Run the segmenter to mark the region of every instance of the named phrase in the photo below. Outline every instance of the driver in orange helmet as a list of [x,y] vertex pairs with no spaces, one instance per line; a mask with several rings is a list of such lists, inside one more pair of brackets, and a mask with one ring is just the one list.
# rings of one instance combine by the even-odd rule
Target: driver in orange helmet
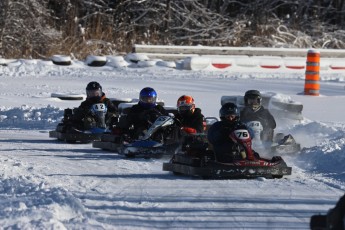
[[195,107],[195,103],[193,97],[188,95],[182,95],[177,101],[177,108],[178,112],[175,117],[176,118],[181,122],[181,129],[185,131],[187,133],[203,133],[205,129],[205,119],[202,113],[201,114],[201,109]]

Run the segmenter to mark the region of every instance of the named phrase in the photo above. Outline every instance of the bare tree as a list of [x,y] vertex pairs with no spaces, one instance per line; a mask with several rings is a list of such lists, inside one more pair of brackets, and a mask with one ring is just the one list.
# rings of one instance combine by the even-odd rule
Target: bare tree
[[3,38],[5,33],[4,29],[6,25],[7,18],[8,8],[9,1],[8,0],[4,0],[0,2],[0,56],[4,56],[3,43]]
[[3,3],[5,3],[4,8],[1,7],[1,14],[4,15],[3,21],[0,26],[2,47],[1,51],[5,56],[18,57],[43,57],[47,46],[55,39],[59,37],[55,29],[49,26],[49,13],[46,8],[45,0],[37,0],[33,1],[27,0],[8,0]]
[[230,46],[307,47],[344,48],[345,39],[344,30],[345,5],[343,0],[308,0],[304,1],[288,0],[116,0],[1,0],[0,5],[0,55],[7,57],[46,58],[55,53],[71,54],[78,58],[82,58],[89,54],[113,54],[130,51],[133,44],[137,43],[154,44],[197,45]]

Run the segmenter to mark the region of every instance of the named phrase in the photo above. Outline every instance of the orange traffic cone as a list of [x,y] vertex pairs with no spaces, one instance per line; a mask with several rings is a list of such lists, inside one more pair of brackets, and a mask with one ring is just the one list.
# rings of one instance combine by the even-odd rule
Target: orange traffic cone
[[320,85],[319,84],[320,74],[319,76],[320,68],[320,52],[315,50],[309,50],[307,56],[306,68],[305,79],[304,94],[306,95],[319,96]]

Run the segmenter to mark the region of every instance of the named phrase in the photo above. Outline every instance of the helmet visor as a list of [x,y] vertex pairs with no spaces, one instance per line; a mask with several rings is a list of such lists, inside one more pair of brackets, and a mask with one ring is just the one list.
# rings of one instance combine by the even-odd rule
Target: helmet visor
[[247,99],[247,103],[250,105],[260,105],[261,103],[261,98],[259,97],[251,97]]
[[100,89],[93,89],[91,90],[87,90],[86,93],[87,91],[87,96],[88,98],[97,97],[101,97],[102,95],[102,90]]
[[182,105],[178,107],[178,111],[180,112],[189,111],[191,110],[193,106],[191,105]]
[[232,121],[236,120],[237,116],[238,115],[232,114],[230,114],[224,117],[226,120]]
[[140,99],[140,101],[146,104],[155,104],[156,102],[156,97],[148,96],[141,96]]

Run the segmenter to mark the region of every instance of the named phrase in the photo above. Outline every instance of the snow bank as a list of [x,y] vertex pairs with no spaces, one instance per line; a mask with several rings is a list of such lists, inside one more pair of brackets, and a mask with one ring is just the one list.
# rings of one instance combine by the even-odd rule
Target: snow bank
[[55,128],[58,122],[60,122],[63,117],[63,109],[55,107],[48,105],[47,107],[39,108],[32,107],[24,105],[22,107],[12,108],[0,108],[0,119],[1,127],[4,128],[36,129],[50,129]]
[[[325,176],[336,179],[340,179],[343,180],[345,176],[344,168],[345,162],[345,128],[334,129],[334,127],[330,127],[321,123],[313,122],[308,124],[306,128],[310,130],[309,139],[314,139],[314,145],[312,145],[308,148],[304,148],[300,153],[296,159],[297,165],[299,165],[305,169],[317,173],[321,173]],[[301,135],[297,135],[297,139],[301,137]],[[304,136],[304,141],[305,139],[309,136]],[[319,134],[317,131],[318,129],[320,132]]]
[[0,210],[0,224],[2,228],[19,229],[65,229],[66,223],[73,222],[73,224],[69,227],[74,227],[78,226],[78,223],[83,223],[85,214],[85,210],[79,200],[77,199],[66,190],[59,188],[50,188],[43,183],[37,184],[30,183],[26,178],[20,177],[15,178],[2,178],[0,181],[0,191],[1,207],[7,207]]
[[[90,67],[79,61],[75,61],[69,66],[58,66],[46,61],[32,60],[11,61],[0,67],[0,102],[1,147],[0,164],[0,196],[1,200],[0,227],[6,229],[129,229],[176,228],[180,229],[195,228],[255,228],[268,229],[285,227],[289,228],[308,229],[310,215],[327,211],[343,193],[345,156],[345,130],[342,106],[344,99],[344,86],[338,81],[328,82],[324,85],[323,97],[307,97],[299,94],[303,89],[303,75],[264,73],[257,69],[241,74],[228,72],[198,71],[180,70],[181,62],[176,62],[176,69],[155,66],[139,68],[135,62],[125,68],[116,68],[112,66]],[[295,101],[303,101],[303,115],[314,120],[303,119],[285,128],[285,133],[291,133],[304,149],[296,156],[283,156],[293,168],[293,175],[283,180],[228,180],[210,181],[176,176],[162,171],[162,160],[126,159],[117,154],[93,149],[90,144],[71,145],[50,139],[47,131],[54,129],[63,116],[63,109],[78,106],[81,101],[66,101],[51,97],[52,92],[71,93],[85,93],[85,85],[92,80],[100,81],[108,97],[136,98],[143,86],[153,86],[169,105],[175,104],[178,97],[186,92],[192,94],[205,115],[217,117],[220,106],[219,101],[222,95],[243,95],[246,90],[255,88],[263,92],[272,91],[289,94]],[[277,93],[276,100],[290,102],[287,98]],[[320,182],[320,178],[324,180],[339,178],[340,182]],[[322,123],[323,120],[341,124]],[[315,173],[326,175],[314,177]],[[343,78],[340,74],[331,77]],[[286,80],[287,76],[295,79]]]

